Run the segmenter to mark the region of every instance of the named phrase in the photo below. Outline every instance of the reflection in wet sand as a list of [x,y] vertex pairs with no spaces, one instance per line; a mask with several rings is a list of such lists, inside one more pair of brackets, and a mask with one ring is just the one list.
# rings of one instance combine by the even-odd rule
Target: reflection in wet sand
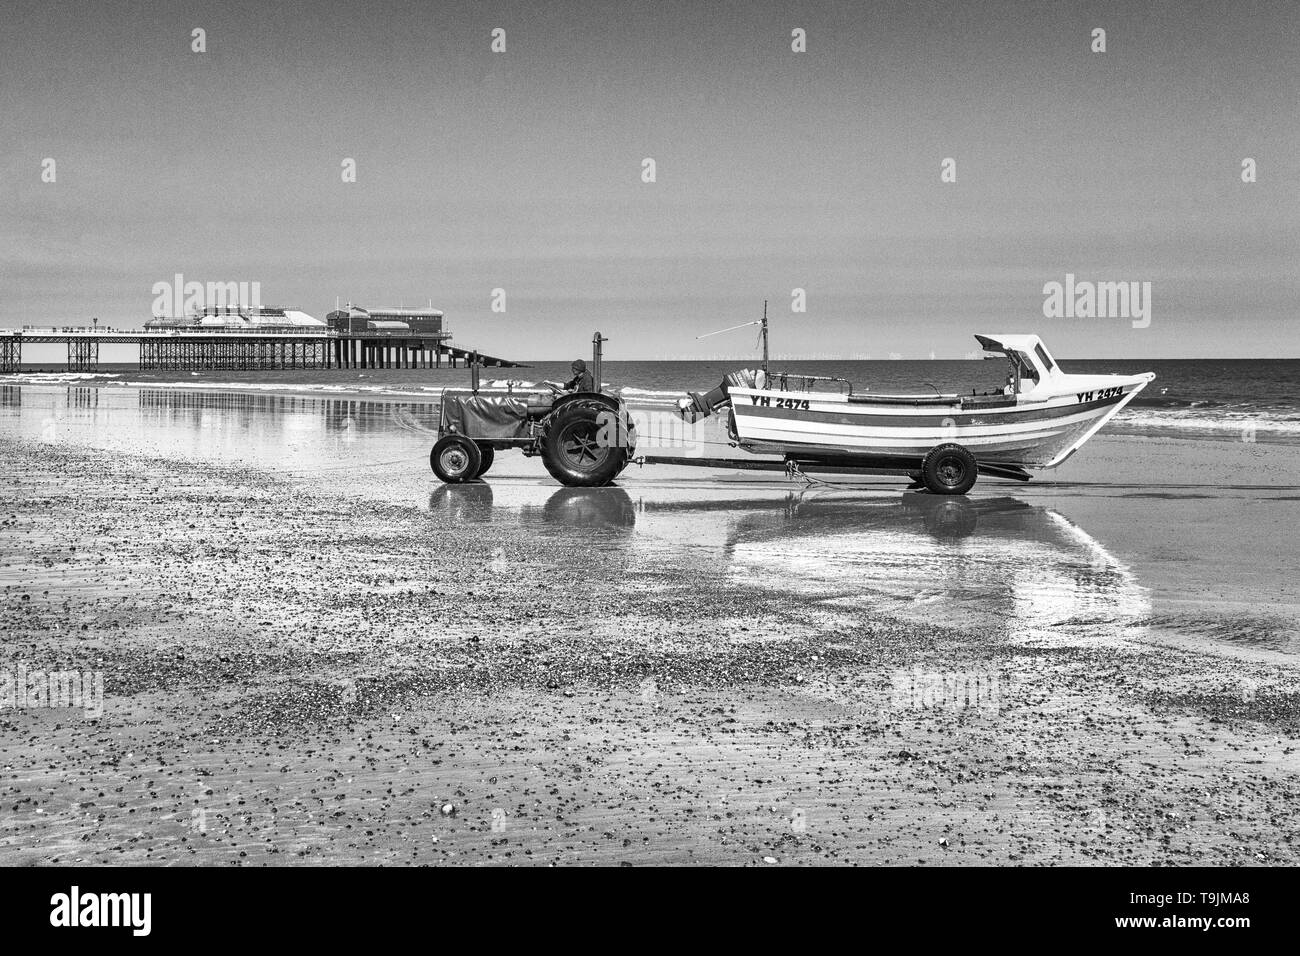
[[647,534],[662,521],[683,544],[705,545],[719,541],[731,580],[737,587],[820,595],[829,605],[866,608],[897,616],[1004,628],[1009,635],[1052,625],[1138,619],[1149,613],[1150,598],[1131,570],[1088,534],[1053,510],[1010,497],[971,499],[911,493],[885,496],[820,490],[767,501],[642,501]]
[[431,513],[443,516],[451,522],[490,522],[492,518],[494,496],[491,484],[479,480],[462,484],[439,484],[430,495],[428,507]]
[[1130,570],[1093,538],[1053,510],[1008,497],[976,500],[909,493],[884,499],[830,494],[801,501],[765,517],[751,513],[734,522],[729,569],[737,586],[793,590],[824,595],[829,604],[876,609],[896,616],[1003,627],[1010,636],[1028,636],[1026,631],[1070,622],[1080,624],[1139,619],[1150,612],[1149,596]]
[[[636,507],[630,495],[622,487],[611,486],[592,488],[563,488],[551,495],[541,510],[540,519],[547,524],[579,528],[632,529],[636,523]],[[526,506],[520,520],[526,520],[532,514]]]
[[[696,489],[658,489],[633,495],[621,487],[555,490],[542,505],[497,506],[495,520],[514,520],[526,527],[594,531],[621,530],[622,538],[601,538],[601,547],[623,552],[626,559],[662,562],[668,554],[717,555],[712,560],[735,587],[818,596],[829,605],[872,610],[901,617],[1000,628],[1013,637],[1052,626],[1130,623],[1150,615],[1150,597],[1132,571],[1092,536],[1054,510],[1009,497],[978,499],[933,496],[921,493],[887,494],[819,490],[772,495],[770,490],[754,490],[749,498],[707,499]],[[430,506],[462,520],[493,521],[492,493],[484,483],[435,490]]]
[[512,513],[519,524],[527,527],[550,526],[561,528],[592,530],[605,528],[616,529],[632,529],[636,523],[637,507],[626,490],[617,486],[582,488],[561,487],[550,494],[543,505],[523,504],[516,509],[502,507],[494,509],[494,491],[490,482],[481,479],[463,484],[439,484],[429,496],[429,511],[453,521],[485,523],[495,520],[509,520]]
[[[246,429],[255,424],[331,433],[384,433],[404,430],[425,432],[431,435],[436,432],[437,402],[389,402],[358,399],[326,398],[271,394],[182,392],[145,388],[139,390],[138,400],[143,419],[158,424],[211,427],[211,413],[220,411],[223,424],[234,429]],[[98,389],[81,389],[98,393]]]

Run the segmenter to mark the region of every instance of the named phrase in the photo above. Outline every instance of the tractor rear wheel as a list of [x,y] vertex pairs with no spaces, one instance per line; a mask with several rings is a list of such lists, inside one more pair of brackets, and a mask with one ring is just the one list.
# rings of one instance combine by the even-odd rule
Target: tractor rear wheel
[[430,463],[433,470],[442,481],[453,484],[467,482],[478,476],[482,462],[482,456],[478,445],[461,435],[450,435],[440,439],[433,447],[430,457]]
[[550,424],[542,441],[542,459],[549,473],[562,484],[573,487],[589,487],[607,485],[627,462],[627,449],[616,440],[610,441],[607,432],[611,423],[605,417],[617,414],[608,409],[585,403],[575,403],[561,410]]

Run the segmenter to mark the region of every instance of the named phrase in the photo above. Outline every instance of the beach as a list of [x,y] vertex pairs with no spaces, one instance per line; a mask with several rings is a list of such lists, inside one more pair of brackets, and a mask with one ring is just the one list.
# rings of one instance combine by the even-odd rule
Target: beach
[[486,482],[444,487],[427,466],[437,407],[421,399],[33,385],[7,387],[0,402],[0,634],[0,674],[74,672],[102,679],[102,706],[54,707],[31,693],[0,710],[0,863],[345,864],[1146,864],[1295,864],[1300,773],[1300,444],[1105,433],[1060,469],[1028,484],[982,479],[967,500],[908,494],[896,478],[791,482],[783,476],[657,465],[628,469],[613,488],[561,489],[536,461],[502,452]]

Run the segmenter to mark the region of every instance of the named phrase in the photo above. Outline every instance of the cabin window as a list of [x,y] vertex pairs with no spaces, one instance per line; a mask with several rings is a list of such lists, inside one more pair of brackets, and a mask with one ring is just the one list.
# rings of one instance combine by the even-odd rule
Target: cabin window
[[1049,371],[1053,369],[1054,363],[1043,347],[1041,343],[1035,344],[1035,350],[1045,369]]

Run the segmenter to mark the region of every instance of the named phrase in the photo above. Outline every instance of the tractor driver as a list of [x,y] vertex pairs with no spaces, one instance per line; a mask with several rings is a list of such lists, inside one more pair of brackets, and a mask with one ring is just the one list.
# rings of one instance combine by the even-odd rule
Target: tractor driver
[[563,385],[565,391],[594,392],[595,388],[592,375],[587,369],[585,362],[581,359],[575,359],[570,367],[575,376]]

